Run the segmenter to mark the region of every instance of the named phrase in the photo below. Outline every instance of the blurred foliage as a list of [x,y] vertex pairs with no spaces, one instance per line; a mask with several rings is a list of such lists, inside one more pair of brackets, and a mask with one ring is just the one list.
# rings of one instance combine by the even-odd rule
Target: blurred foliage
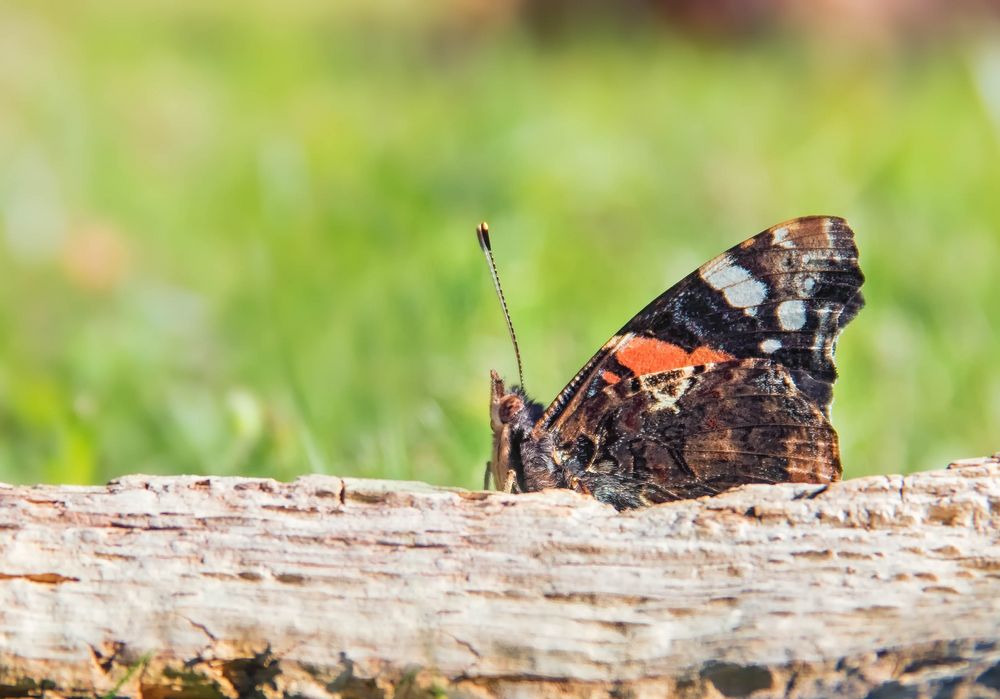
[[779,220],[814,212],[845,215],[859,234],[868,306],[842,337],[834,414],[849,475],[929,468],[1000,448],[1000,277],[1000,51],[994,29],[913,45],[779,32],[751,39],[697,38],[663,26],[582,23],[550,36],[525,28],[508,2],[481,16],[461,3],[220,3],[33,0],[0,4],[0,480],[98,482],[128,472],[268,475],[284,478],[311,471],[478,486],[488,450],[488,369],[514,374],[513,354],[474,235],[476,222],[487,219],[525,357],[527,389],[546,403],[605,340],[648,300],[712,255]]

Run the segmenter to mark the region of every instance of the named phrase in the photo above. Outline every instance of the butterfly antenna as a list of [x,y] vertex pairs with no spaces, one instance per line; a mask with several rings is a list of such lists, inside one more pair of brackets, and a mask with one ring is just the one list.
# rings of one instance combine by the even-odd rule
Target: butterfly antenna
[[477,235],[479,242],[487,261],[498,298],[499,298],[516,357],[520,387],[524,390],[523,370],[521,357],[515,333],[500,282],[490,243],[488,226],[486,222],[481,222],[477,228]]

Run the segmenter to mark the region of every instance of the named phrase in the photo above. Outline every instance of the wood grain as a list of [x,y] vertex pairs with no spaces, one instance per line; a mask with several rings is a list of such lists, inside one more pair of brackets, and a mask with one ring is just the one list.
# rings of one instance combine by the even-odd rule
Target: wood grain
[[720,496],[623,513],[567,491],[512,495],[435,488],[417,483],[309,477],[291,483],[235,478],[129,476],[102,487],[0,487],[0,696],[90,696],[107,694],[133,669],[117,694],[136,697],[523,696],[827,696],[890,692],[884,696],[1000,696],[1000,462],[980,458],[939,472],[864,478],[831,485],[747,486]]

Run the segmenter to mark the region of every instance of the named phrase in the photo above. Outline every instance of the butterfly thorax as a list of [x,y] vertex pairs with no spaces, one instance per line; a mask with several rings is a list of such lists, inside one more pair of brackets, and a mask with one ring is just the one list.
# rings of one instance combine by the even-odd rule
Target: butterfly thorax
[[493,434],[493,451],[489,467],[494,486],[507,492],[530,492],[552,487],[567,487],[564,471],[554,463],[549,435],[543,433],[540,438],[532,433],[543,411],[541,404],[532,400],[517,386],[507,391],[503,381],[496,372],[491,372],[491,398],[490,405],[491,427]]

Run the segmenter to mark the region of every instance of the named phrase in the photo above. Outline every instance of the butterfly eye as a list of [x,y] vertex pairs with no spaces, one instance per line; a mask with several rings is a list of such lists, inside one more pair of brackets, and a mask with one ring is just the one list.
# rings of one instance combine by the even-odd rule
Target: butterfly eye
[[517,395],[509,394],[502,399],[498,407],[498,416],[501,422],[508,425],[522,411],[524,404],[521,398]]

